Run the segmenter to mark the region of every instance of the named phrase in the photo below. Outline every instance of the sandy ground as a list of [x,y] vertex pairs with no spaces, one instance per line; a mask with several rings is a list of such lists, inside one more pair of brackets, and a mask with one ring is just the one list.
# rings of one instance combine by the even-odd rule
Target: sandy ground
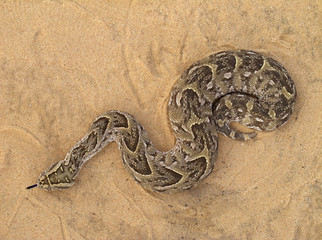
[[[0,240],[20,239],[161,239],[207,240],[268,239],[322,239],[321,208],[322,204],[321,167],[321,82],[322,78],[321,1],[308,0],[224,1],[94,1],[43,1],[10,1],[0,3],[0,206]],[[53,163],[64,158],[66,153],[85,133],[96,116],[107,110],[118,109],[134,115],[145,127],[155,145],[161,150],[171,149],[175,139],[168,124],[167,105],[170,89],[185,68],[195,61],[212,53],[228,49],[249,49],[261,52],[275,58],[285,66],[296,83],[298,99],[294,114],[286,125],[272,133],[260,133],[254,141],[240,142],[220,136],[218,159],[213,173],[200,186],[182,193],[169,195],[148,193],[131,179],[123,167],[116,144],[111,144],[84,166],[75,186],[65,191],[47,192],[39,189],[25,190],[26,186],[34,183],[41,172]]]

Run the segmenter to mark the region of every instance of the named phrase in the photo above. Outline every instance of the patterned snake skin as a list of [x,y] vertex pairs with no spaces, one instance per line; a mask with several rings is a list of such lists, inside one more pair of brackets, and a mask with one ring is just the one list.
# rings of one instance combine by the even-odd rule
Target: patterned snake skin
[[27,188],[37,187],[48,190],[63,189],[72,186],[83,164],[95,155],[110,142],[116,141],[119,147],[124,166],[132,177],[145,189],[160,192],[176,192],[191,188],[199,183],[209,175],[213,169],[218,150],[217,137],[218,133],[237,140],[248,140],[255,137],[256,133],[242,133],[231,128],[229,123],[237,122],[250,128],[262,131],[272,131],[286,122],[293,112],[296,99],[296,89],[293,81],[283,66],[275,60],[252,51],[240,50],[236,51],[226,51],[211,55],[195,63],[187,69],[175,84],[172,90],[168,107],[168,111],[170,122],[175,134],[176,140],[174,148],[167,152],[158,151],[151,142],[146,131],[130,114],[118,111],[109,111],[97,117],[84,137],[70,149],[64,160],[55,163],[41,174],[36,184]]

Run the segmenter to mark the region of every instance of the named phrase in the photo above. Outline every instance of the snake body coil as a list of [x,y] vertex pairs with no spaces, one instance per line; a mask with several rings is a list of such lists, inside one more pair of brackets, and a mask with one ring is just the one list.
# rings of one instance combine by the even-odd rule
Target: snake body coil
[[220,133],[231,138],[239,140],[247,140],[256,136],[255,132],[249,133],[242,133],[231,128],[229,123],[237,122],[250,128],[262,131],[271,131],[285,123],[292,114],[296,99],[296,91],[294,83],[284,67],[275,60],[252,51],[239,50],[237,51],[226,51],[211,55],[195,63],[187,69],[173,87],[170,98],[168,109],[170,122],[175,134],[176,140],[174,148],[167,152],[158,151],[151,142],[146,131],[130,114],[118,111],[109,111],[97,117],[84,137],[71,148],[64,159],[54,164],[42,173],[38,179],[37,186],[47,190],[61,189],[70,187],[85,162],[91,158],[110,142],[116,141],[119,147],[124,166],[133,178],[146,189],[159,192],[176,192],[191,188],[204,179],[212,172],[217,155],[217,134]]

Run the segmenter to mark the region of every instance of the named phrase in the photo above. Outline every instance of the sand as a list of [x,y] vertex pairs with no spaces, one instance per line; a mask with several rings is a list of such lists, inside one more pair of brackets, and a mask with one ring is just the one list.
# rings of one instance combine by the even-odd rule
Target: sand
[[[124,239],[245,240],[260,239],[293,240],[322,239],[321,205],[322,201],[321,170],[321,82],[322,78],[321,1],[308,0],[224,1],[93,1],[9,1],[0,3],[0,219],[0,240],[20,239]],[[285,66],[296,83],[298,98],[294,114],[287,124],[273,132],[259,134],[255,140],[246,142],[234,141],[223,136],[219,136],[219,155],[213,172],[199,187],[177,194],[159,194],[147,192],[131,179],[124,168],[115,142],[107,147],[84,166],[74,187],[63,191],[47,192],[37,188],[26,190],[26,186],[34,184],[39,174],[53,163],[64,158],[67,151],[84,136],[95,117],[108,110],[117,109],[131,113],[146,129],[154,144],[162,151],[171,149],[175,141],[168,122],[167,104],[171,88],[182,72],[195,61],[212,53],[230,49],[248,49],[264,53],[278,60]]]

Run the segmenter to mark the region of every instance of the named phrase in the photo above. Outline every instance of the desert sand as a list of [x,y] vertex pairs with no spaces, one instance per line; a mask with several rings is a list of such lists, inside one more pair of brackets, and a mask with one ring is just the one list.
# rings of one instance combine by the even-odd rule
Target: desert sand
[[[22,239],[89,239],[222,240],[254,240],[258,239],[293,240],[322,239],[321,204],[321,82],[322,78],[321,1],[315,0],[218,1],[184,1],[55,1],[8,1],[0,3],[0,197],[0,240]],[[289,72],[297,87],[298,97],[294,113],[287,124],[273,132],[261,133],[252,141],[242,142],[219,136],[219,151],[215,169],[204,182],[191,190],[176,194],[160,194],[147,192],[132,180],[124,168],[116,143],[110,144],[84,166],[73,187],[63,191],[47,192],[37,188],[26,190],[26,186],[34,184],[40,173],[56,161],[63,159],[70,148],[84,136],[95,117],[103,112],[116,109],[130,113],[144,126],[156,147],[163,151],[172,149],[175,139],[168,122],[167,105],[171,88],[182,72],[194,62],[212,53],[231,49],[247,49],[261,52],[281,62]]]

